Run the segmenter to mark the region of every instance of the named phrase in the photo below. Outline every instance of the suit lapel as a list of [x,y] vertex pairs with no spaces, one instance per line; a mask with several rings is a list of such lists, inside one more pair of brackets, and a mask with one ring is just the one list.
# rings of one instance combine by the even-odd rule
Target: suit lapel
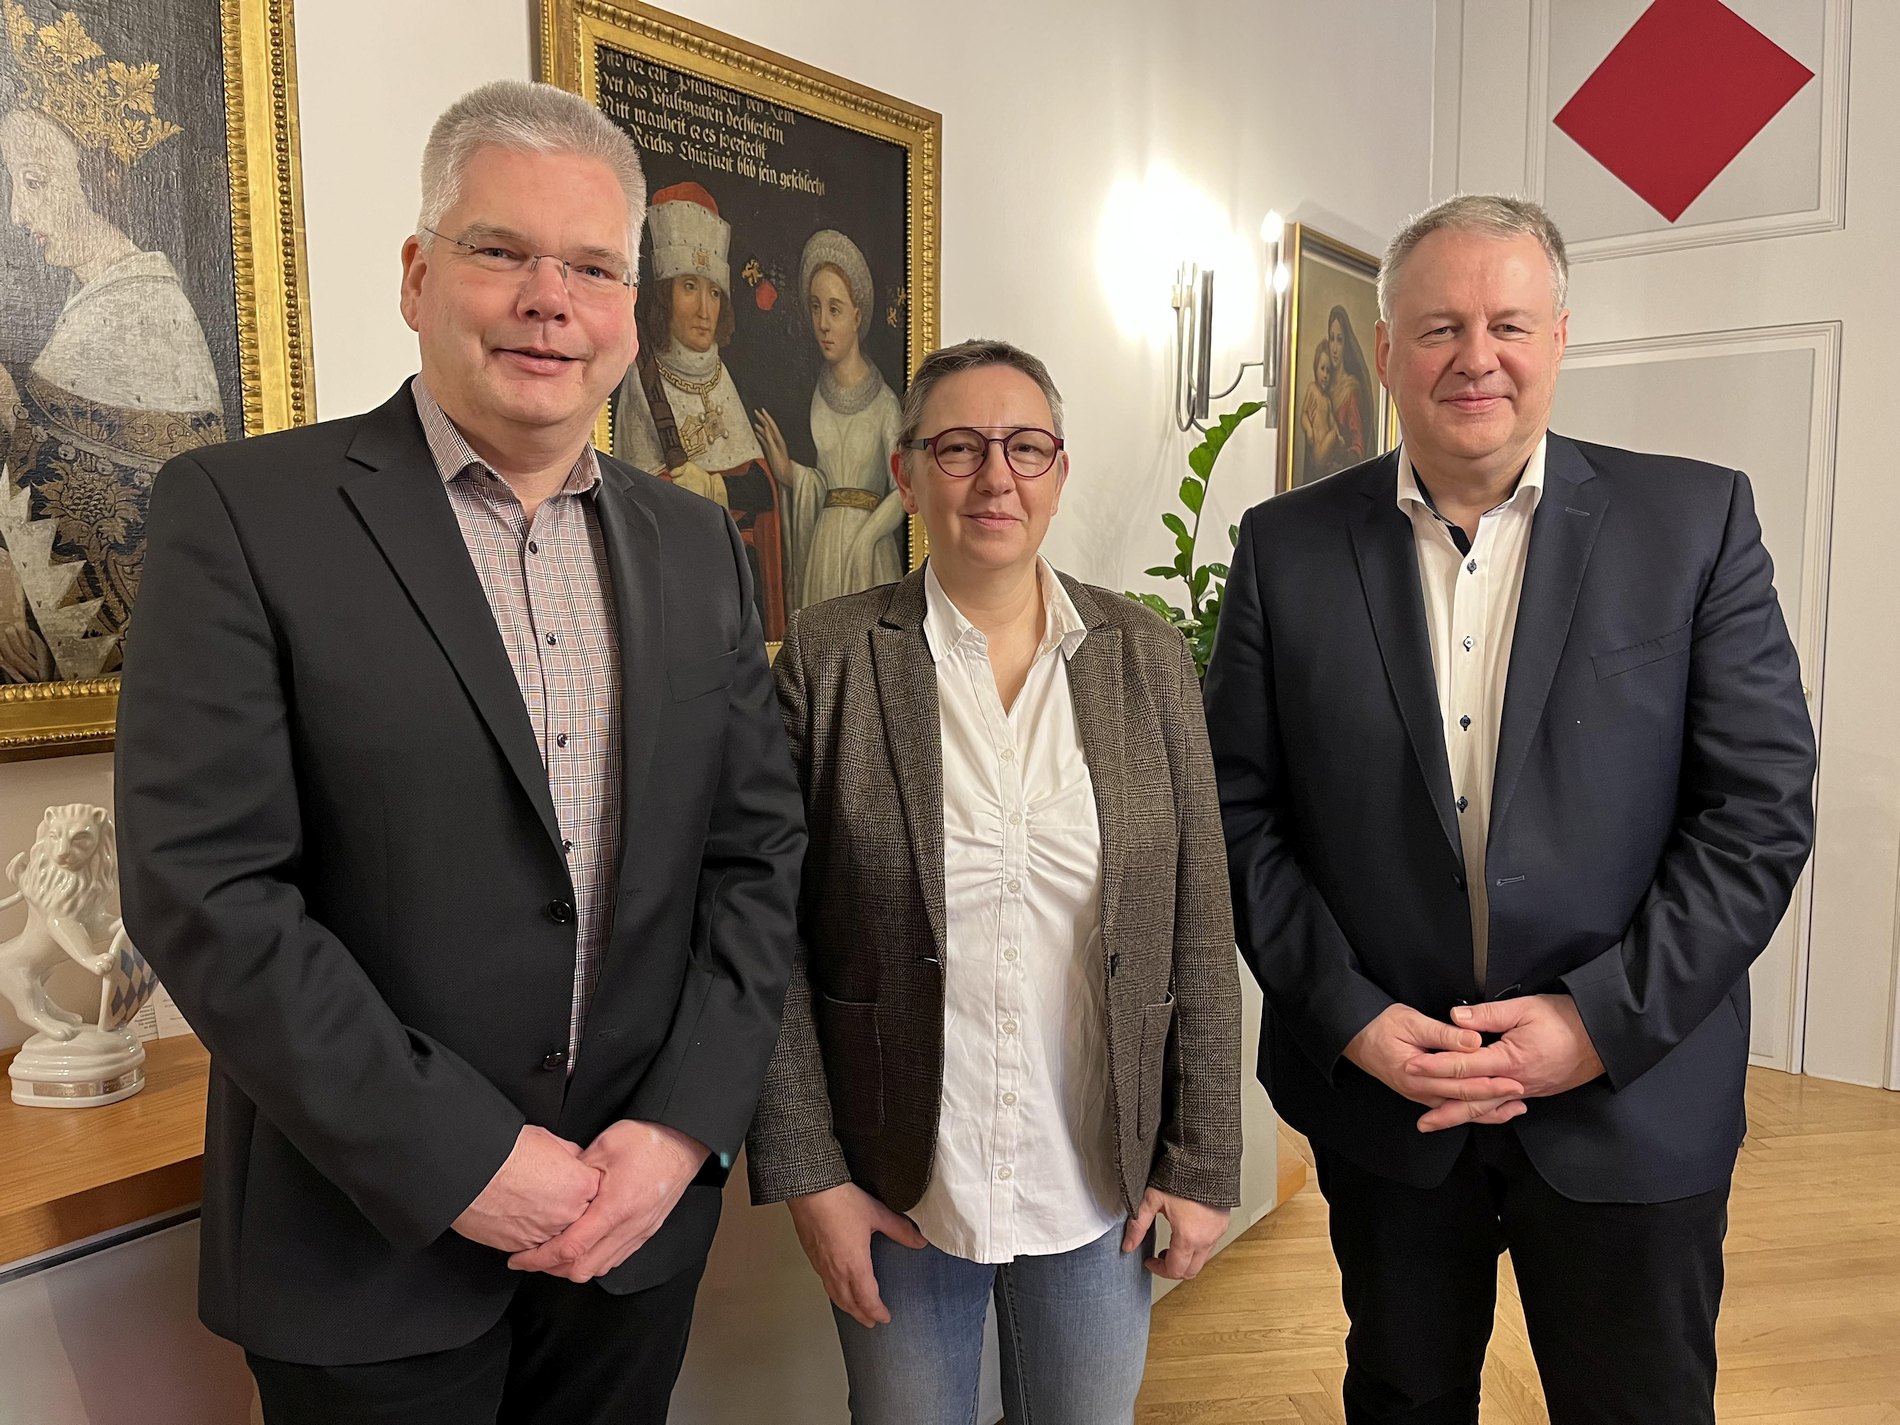
[[1502,825],[1544,710],[1571,623],[1587,564],[1609,502],[1608,492],[1573,443],[1554,434],[1548,438],[1544,489],[1533,521],[1500,722],[1490,823],[1494,829]]
[[343,483],[344,490],[450,662],[555,845],[560,835],[539,750],[504,644],[425,439],[406,383],[395,398],[366,419],[347,455],[366,470]]
[[1396,506],[1397,454],[1379,462],[1362,477],[1366,506],[1351,527],[1354,553],[1385,670],[1442,828],[1455,853],[1462,854],[1431,657],[1430,645],[1411,520]]
[[1089,632],[1067,661],[1071,698],[1086,764],[1089,768],[1097,810],[1103,861],[1101,920],[1104,929],[1112,925],[1125,869],[1128,776],[1125,765],[1123,649],[1121,630],[1107,626],[1090,593],[1064,576],[1063,583]]
[[873,666],[886,741],[938,961],[943,962],[947,944],[944,869],[942,751],[935,667],[924,632],[924,575],[920,569],[896,585],[881,623],[871,630]]
[[601,487],[596,504],[613,591],[620,661],[623,739],[621,880],[624,884],[629,834],[648,778],[655,747],[666,661],[661,549],[658,525],[647,506],[637,496],[634,476],[601,458]]

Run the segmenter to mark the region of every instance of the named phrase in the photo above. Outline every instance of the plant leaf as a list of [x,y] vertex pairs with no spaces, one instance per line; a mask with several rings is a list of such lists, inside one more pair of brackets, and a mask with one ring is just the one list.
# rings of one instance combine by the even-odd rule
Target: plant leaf
[[1197,515],[1201,509],[1206,487],[1202,482],[1189,477],[1183,479],[1179,491],[1180,502]]
[[1188,538],[1189,534],[1186,524],[1179,515],[1171,511],[1162,514],[1162,524],[1179,538]]
[[[1144,571],[1147,576],[1166,579],[1174,577],[1177,571],[1173,566],[1153,566]],[[1129,598],[1138,597],[1131,592]]]

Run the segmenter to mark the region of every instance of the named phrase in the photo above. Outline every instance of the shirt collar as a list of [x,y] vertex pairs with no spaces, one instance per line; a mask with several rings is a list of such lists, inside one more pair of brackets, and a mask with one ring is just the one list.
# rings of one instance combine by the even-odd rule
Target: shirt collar
[[[933,564],[926,560],[924,578],[926,613],[923,628],[933,661],[940,661],[948,654],[966,645],[981,648],[988,646],[986,636],[962,614],[942,588]],[[1039,586],[1044,606],[1044,633],[1035,655],[1039,659],[1053,648],[1059,648],[1065,660],[1070,658],[1089,632],[1062,582],[1045,558],[1037,557]]]
[[[428,390],[420,374],[411,381],[411,389],[431,454],[442,482],[446,485],[473,469],[479,474],[499,478],[492,469],[473,449],[465,437]],[[562,489],[563,494],[587,493],[597,488],[600,478],[598,460],[592,445],[588,442],[583,448]]]
[[[1495,508],[1501,509],[1519,502],[1527,513],[1534,512],[1541,498],[1544,486],[1548,438],[1547,432],[1537,443],[1512,493]],[[1396,500],[1400,510],[1409,515],[1416,509],[1441,522],[1445,519],[1437,510],[1428,493],[1417,479],[1416,473],[1401,442],[1398,452],[1398,470],[1396,488]]]

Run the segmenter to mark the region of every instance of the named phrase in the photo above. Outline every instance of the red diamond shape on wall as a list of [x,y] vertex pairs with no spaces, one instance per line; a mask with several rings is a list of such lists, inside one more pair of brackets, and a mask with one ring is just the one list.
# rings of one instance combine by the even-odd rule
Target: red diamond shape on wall
[[1718,0],[1655,0],[1554,118],[1554,124],[1672,223],[1814,76],[1813,72]]

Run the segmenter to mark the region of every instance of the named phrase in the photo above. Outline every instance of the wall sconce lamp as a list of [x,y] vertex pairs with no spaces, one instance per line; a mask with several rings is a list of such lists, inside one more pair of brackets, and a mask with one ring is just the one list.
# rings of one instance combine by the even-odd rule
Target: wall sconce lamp
[[1233,381],[1223,391],[1211,391],[1212,337],[1214,270],[1186,262],[1179,267],[1172,295],[1176,327],[1173,411],[1178,430],[1202,429],[1212,402],[1233,393],[1249,369],[1261,369],[1270,425],[1276,417],[1281,345],[1290,270],[1280,257],[1284,223],[1277,211],[1268,211],[1259,230],[1266,254],[1266,308],[1262,360],[1242,363]]

